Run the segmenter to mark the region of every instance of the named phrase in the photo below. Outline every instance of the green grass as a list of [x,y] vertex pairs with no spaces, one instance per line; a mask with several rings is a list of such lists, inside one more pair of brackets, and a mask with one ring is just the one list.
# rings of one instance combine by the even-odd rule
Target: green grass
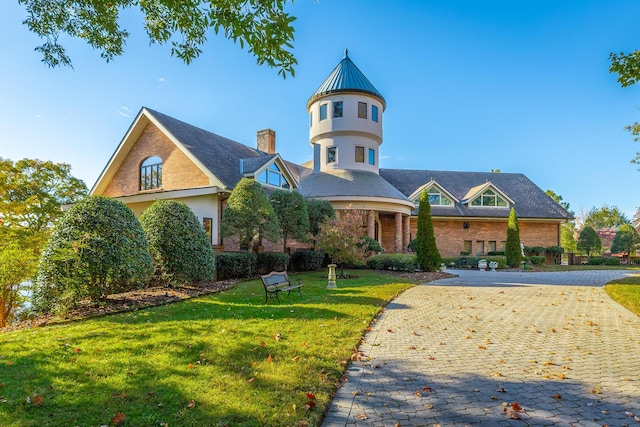
[[[281,296],[281,304],[271,302],[264,306],[264,292],[260,281],[241,282],[231,290],[174,304],[67,324],[0,334],[0,418],[2,426],[87,426],[114,425],[113,419],[120,411],[126,418],[124,426],[224,426],[318,425],[343,374],[346,363],[372,319],[395,296],[413,285],[402,279],[359,270],[360,279],[338,280],[338,289],[328,290],[320,272],[300,275],[305,284],[302,295]],[[315,407],[306,408],[308,391],[315,395]]]
[[604,289],[611,298],[637,315],[640,316],[640,275],[635,275],[633,276],[627,277],[615,280],[605,285]]
[[545,271],[549,272],[562,271],[573,271],[596,270],[640,270],[640,266],[636,265],[629,266],[623,265],[614,266],[598,265],[568,265],[548,264],[543,265],[535,266],[526,266],[536,271]]

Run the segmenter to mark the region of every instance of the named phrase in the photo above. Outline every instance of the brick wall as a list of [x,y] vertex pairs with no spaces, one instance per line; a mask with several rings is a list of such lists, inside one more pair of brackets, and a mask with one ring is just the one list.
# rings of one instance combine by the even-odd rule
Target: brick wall
[[111,197],[139,194],[140,166],[143,160],[151,156],[159,156],[163,159],[162,190],[171,190],[200,187],[209,185],[209,178],[153,124],[149,123],[143,131],[103,193],[103,195]]
[[[489,252],[489,241],[496,241],[496,250],[502,250],[501,245],[506,239],[507,221],[434,220],[434,230],[437,245],[441,255],[447,257],[459,255],[461,251],[465,251],[464,244],[465,240],[472,242],[472,254],[475,255],[478,247],[478,241],[484,242],[484,253]],[[559,224],[555,223],[527,222],[519,220],[521,242],[526,246],[554,246],[559,244],[558,236]],[[417,217],[412,217],[411,222],[411,239],[416,238],[417,228]],[[466,222],[470,225],[467,229],[462,225]]]

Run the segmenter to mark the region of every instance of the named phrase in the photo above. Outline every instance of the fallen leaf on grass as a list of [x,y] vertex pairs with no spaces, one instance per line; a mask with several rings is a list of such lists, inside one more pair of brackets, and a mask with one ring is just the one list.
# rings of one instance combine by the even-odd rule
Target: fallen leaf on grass
[[269,363],[273,363],[273,359],[270,353],[267,358],[267,362]]
[[81,348],[75,348],[74,351],[76,353],[80,353],[82,352]]
[[34,397],[33,402],[34,405],[41,405],[43,402],[43,397],[40,395],[38,395]]
[[297,362],[299,361],[300,357],[299,355],[298,355],[294,357],[293,356],[292,361]]
[[253,383],[255,381],[255,377],[253,377],[248,380],[249,383]]
[[125,414],[121,412],[118,412],[114,417],[112,420],[113,425],[117,426],[123,423],[125,423],[124,422],[126,418]]
[[188,409],[191,409],[195,407],[195,402],[194,400],[190,400],[190,401],[187,406]]
[[194,365],[190,363],[188,365],[188,369],[193,369],[194,367]]
[[112,394],[112,397],[117,398],[125,398],[129,396],[125,393],[119,393],[117,392]]

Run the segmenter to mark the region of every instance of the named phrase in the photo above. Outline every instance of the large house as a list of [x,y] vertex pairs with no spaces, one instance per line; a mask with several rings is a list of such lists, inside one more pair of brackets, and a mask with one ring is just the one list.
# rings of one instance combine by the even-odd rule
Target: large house
[[366,235],[379,241],[386,252],[404,252],[417,232],[417,205],[421,193],[426,190],[429,197],[437,244],[442,256],[454,256],[464,252],[479,254],[503,250],[510,208],[515,207],[519,220],[521,242],[528,246],[557,246],[560,241],[560,224],[570,219],[571,215],[523,174],[391,169],[380,169],[379,162],[386,103],[382,95],[356,66],[345,51],[345,56],[307,101],[313,159],[301,165],[288,162],[276,151],[276,133],[270,129],[258,131],[256,149],[146,108],[142,108],[92,189],[90,194],[108,196],[123,201],[139,216],[155,199],[175,199],[185,202],[202,221],[214,247],[236,250],[237,242],[220,239],[220,222],[227,198],[240,179],[244,176],[258,180],[267,191],[277,188],[299,191],[305,198],[328,200],[336,210],[350,208],[366,211]]

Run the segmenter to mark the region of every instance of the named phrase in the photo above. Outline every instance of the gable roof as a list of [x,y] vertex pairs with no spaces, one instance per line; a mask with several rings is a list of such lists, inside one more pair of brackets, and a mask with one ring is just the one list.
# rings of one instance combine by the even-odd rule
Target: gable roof
[[465,195],[461,201],[464,204],[468,204],[472,200],[477,198],[487,190],[492,190],[497,195],[502,198],[506,200],[510,205],[514,205],[514,201],[510,198],[501,190],[497,187],[490,181],[488,181],[483,184],[478,185],[470,189]]
[[307,103],[307,108],[309,108],[310,104],[317,99],[332,93],[351,92],[358,92],[372,95],[377,98],[382,102],[384,108],[385,102],[384,98],[381,94],[353,62],[348,56],[348,52],[346,49],[344,57],[341,61],[318,88],[310,98]]
[[[431,181],[435,181],[444,189],[458,200],[463,200],[470,189],[490,183],[511,200],[519,218],[539,218],[564,220],[572,218],[570,214],[523,174],[509,173],[468,172],[420,170],[390,169],[380,169],[380,175],[404,194],[408,196],[413,194],[418,188]],[[506,208],[482,207],[473,207],[457,202],[454,206],[431,206],[433,216],[474,217],[501,217],[508,218],[510,210]]]
[[[107,185],[147,124],[151,122],[157,126],[166,136],[210,178],[211,185],[217,186],[230,191],[247,172],[255,171],[278,155],[267,154],[240,143],[194,126],[149,108],[143,107],[136,118],[92,189],[91,194]],[[297,186],[296,177],[288,170],[287,165],[283,163],[286,169],[285,174],[294,179],[293,185]],[[250,167],[241,172],[241,163]]]
[[435,180],[431,180],[425,184],[420,186],[412,193],[408,195],[409,199],[414,201],[418,203],[420,199],[423,190],[428,189],[434,188],[434,187],[444,194],[448,198],[450,199],[452,203],[457,203],[459,200],[443,187]]

